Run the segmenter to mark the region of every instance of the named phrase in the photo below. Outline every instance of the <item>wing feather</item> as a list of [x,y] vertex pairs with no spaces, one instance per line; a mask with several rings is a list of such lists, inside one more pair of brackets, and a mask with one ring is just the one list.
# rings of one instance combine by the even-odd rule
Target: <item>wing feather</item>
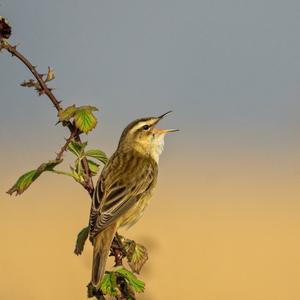
[[92,203],[90,215],[90,237],[91,239],[127,211],[135,204],[136,204],[146,191],[154,185],[157,171],[157,165],[155,161],[131,151],[123,154],[113,155],[106,166],[103,170],[97,183]]

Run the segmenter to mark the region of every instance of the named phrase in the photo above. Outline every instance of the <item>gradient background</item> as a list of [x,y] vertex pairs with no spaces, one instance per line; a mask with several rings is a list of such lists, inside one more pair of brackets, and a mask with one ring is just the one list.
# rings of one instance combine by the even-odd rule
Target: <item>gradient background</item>
[[[88,136],[91,146],[99,147],[111,155],[126,124],[138,117],[156,115],[171,109],[175,112],[163,121],[163,126],[180,128],[181,132],[167,137],[165,153],[161,157],[159,183],[154,198],[143,219],[125,235],[146,244],[150,252],[150,259],[140,275],[146,282],[146,292],[139,299],[151,300],[172,299],[239,300],[300,300],[300,205],[299,201],[300,165],[300,84],[300,1],[259,0],[245,1],[204,0],[98,1],[54,0],[0,0],[0,14],[10,19],[14,33],[12,39],[42,72],[50,65],[55,68],[57,79],[52,84],[56,89],[55,93],[65,106],[72,104],[90,104],[99,107],[100,126]],[[70,179],[52,174],[44,174],[22,197],[12,198],[5,193],[19,175],[54,157],[68,131],[55,125],[56,113],[46,97],[38,97],[29,89],[20,88],[18,84],[31,76],[17,60],[4,53],[0,56],[0,137],[1,143],[0,220],[0,299],[21,300],[85,299],[91,264],[91,245],[87,246],[83,256],[77,257],[72,253],[77,232],[87,223],[90,201],[84,190]]]

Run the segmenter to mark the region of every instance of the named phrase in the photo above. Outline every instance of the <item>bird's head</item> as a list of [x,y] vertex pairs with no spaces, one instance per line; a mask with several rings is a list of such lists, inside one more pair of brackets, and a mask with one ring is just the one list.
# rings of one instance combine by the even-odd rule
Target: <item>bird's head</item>
[[158,163],[159,156],[163,150],[164,144],[164,138],[167,133],[178,131],[178,129],[160,129],[155,127],[160,120],[171,111],[164,114],[157,117],[151,117],[138,119],[130,123],[124,130],[121,136],[119,144],[119,148],[122,147],[129,148],[133,148],[139,152],[144,155],[151,155]]

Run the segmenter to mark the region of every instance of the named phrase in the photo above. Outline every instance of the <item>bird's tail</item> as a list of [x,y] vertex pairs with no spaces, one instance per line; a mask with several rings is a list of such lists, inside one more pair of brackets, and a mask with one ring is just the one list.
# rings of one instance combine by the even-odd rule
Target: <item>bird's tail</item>
[[94,243],[93,259],[92,272],[92,285],[98,289],[100,288],[102,279],[105,271],[105,267],[107,259],[109,255],[111,245],[117,229],[117,224],[113,223],[102,231],[97,235],[95,236]]

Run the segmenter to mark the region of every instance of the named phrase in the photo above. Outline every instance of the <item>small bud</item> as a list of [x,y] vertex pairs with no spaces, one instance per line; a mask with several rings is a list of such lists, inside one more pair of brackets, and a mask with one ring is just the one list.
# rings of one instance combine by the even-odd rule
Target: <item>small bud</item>
[[48,68],[47,77],[45,81],[48,82],[46,81],[50,81],[54,79],[55,78],[54,69],[51,69],[49,66]]
[[3,39],[8,39],[10,37],[11,33],[11,26],[10,26],[8,21],[3,17],[0,16],[0,39],[5,38]]

